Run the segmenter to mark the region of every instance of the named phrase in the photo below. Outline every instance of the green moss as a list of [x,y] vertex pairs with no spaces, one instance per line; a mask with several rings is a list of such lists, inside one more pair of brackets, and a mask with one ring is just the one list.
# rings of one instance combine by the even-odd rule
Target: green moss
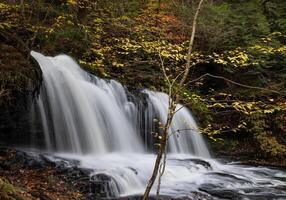
[[16,192],[17,189],[11,184],[4,180],[0,179],[0,199],[3,200],[15,200],[15,198],[13,197]]

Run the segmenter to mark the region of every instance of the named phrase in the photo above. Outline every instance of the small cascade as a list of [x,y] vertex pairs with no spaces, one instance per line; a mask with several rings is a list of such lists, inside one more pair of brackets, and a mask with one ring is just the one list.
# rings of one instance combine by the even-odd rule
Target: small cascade
[[[201,134],[199,133],[197,124],[194,119],[189,110],[185,107],[179,104],[176,109],[176,113],[173,118],[172,125],[169,131],[170,137],[168,142],[170,152],[175,153],[180,153],[191,154],[203,157],[210,157],[210,154]],[[166,123],[168,111],[169,99],[168,95],[164,93],[145,90],[144,92],[148,95],[148,99],[152,106],[147,107],[152,114],[155,110],[155,115],[162,124]]]
[[[147,94],[147,99],[143,100],[137,100],[128,98],[126,89],[119,83],[113,80],[107,81],[96,77],[82,70],[78,64],[71,58],[65,55],[61,55],[54,57],[46,57],[39,53],[32,51],[31,54],[38,62],[43,72],[43,87],[37,103],[41,116],[43,129],[45,134],[45,139],[48,150],[85,154],[102,154],[112,152],[147,152],[153,144],[153,139],[151,133],[156,131],[153,119],[158,118],[163,124],[166,120],[168,107],[168,96],[163,93],[144,90],[143,93]],[[199,156],[209,157],[209,153],[205,143],[191,114],[187,108],[182,108],[176,113],[171,130],[172,135],[169,140],[169,151],[172,153],[180,153],[191,154]],[[182,134],[177,134],[179,130]]]

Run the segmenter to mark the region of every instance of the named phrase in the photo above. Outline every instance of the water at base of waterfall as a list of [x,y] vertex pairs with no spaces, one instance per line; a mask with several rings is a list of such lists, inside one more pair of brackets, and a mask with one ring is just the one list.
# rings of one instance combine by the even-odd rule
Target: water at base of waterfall
[[[36,116],[41,118],[46,150],[49,154],[49,158],[55,162],[64,161],[71,165],[76,165],[80,168],[91,170],[90,176],[91,181],[98,181],[106,183],[110,198],[116,198],[135,195],[142,195],[153,170],[155,156],[151,153],[156,141],[151,133],[159,132],[158,125],[154,124],[154,119],[163,123],[166,119],[169,98],[166,94],[147,90],[141,91],[145,96],[144,100],[137,100],[133,95],[128,95],[126,90],[119,82],[100,79],[82,70],[73,59],[65,55],[53,57],[48,57],[36,52],[31,52],[32,56],[38,61],[43,73],[43,86],[35,107]],[[183,134],[173,134],[169,141],[167,166],[162,182],[161,194],[174,197],[190,196],[192,194],[199,193],[216,199],[286,199],[286,172],[260,167],[241,166],[233,164],[223,164],[211,158],[206,144],[188,108],[182,108],[175,116],[170,132],[174,133],[178,130],[185,130]],[[69,162],[74,159],[77,162]]]
[[[168,154],[167,165],[162,181],[160,195],[165,196],[169,199],[173,198],[196,199],[255,199],[259,200],[264,199],[286,199],[286,173],[282,171],[261,167],[244,166],[233,163],[223,164],[213,159],[207,159],[191,156],[187,154]],[[80,168],[91,170],[90,174],[90,178],[94,180],[103,180],[107,182],[108,186],[107,197],[112,198],[142,196],[152,171],[155,159],[155,155],[151,154],[123,154],[113,153],[100,156],[88,155],[84,156],[80,156],[72,154],[59,154],[48,157],[55,162],[65,160],[69,163],[75,163]],[[154,197],[156,193],[156,182],[151,193]]]

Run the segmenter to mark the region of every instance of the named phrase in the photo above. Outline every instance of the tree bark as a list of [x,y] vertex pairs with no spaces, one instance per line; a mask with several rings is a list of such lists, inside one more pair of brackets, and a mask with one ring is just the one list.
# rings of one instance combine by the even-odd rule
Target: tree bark
[[[168,137],[168,131],[169,129],[174,115],[170,113],[174,113],[176,107],[172,102],[170,103],[171,107],[169,109],[168,113],[168,117],[165,125],[163,131],[162,139],[161,140],[159,149],[157,155],[152,175],[149,181],[144,194],[143,196],[143,200],[147,200],[149,196],[149,194],[156,179],[158,174],[161,161],[166,148]],[[169,101],[172,101],[170,97]]]

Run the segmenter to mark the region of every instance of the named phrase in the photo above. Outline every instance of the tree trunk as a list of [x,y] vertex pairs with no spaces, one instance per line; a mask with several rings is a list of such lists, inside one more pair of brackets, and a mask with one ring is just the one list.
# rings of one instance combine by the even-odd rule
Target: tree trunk
[[[174,98],[172,101],[172,96],[169,97],[169,106],[168,111],[167,120],[164,126],[162,138],[160,141],[160,144],[152,174],[151,178],[150,178],[147,186],[143,196],[143,200],[147,200],[148,198],[153,185],[158,175],[159,170],[162,158],[166,150],[166,148],[168,140],[168,132],[172,122],[173,117],[174,117],[176,106],[179,101],[179,95],[175,94]],[[184,73],[182,78],[179,84],[180,88],[182,88],[186,80],[189,73],[190,67],[191,67],[190,62],[193,45],[196,29],[197,22],[197,18],[203,2],[203,0],[200,0],[193,20],[192,27],[192,33],[189,45],[187,57],[187,61]]]

